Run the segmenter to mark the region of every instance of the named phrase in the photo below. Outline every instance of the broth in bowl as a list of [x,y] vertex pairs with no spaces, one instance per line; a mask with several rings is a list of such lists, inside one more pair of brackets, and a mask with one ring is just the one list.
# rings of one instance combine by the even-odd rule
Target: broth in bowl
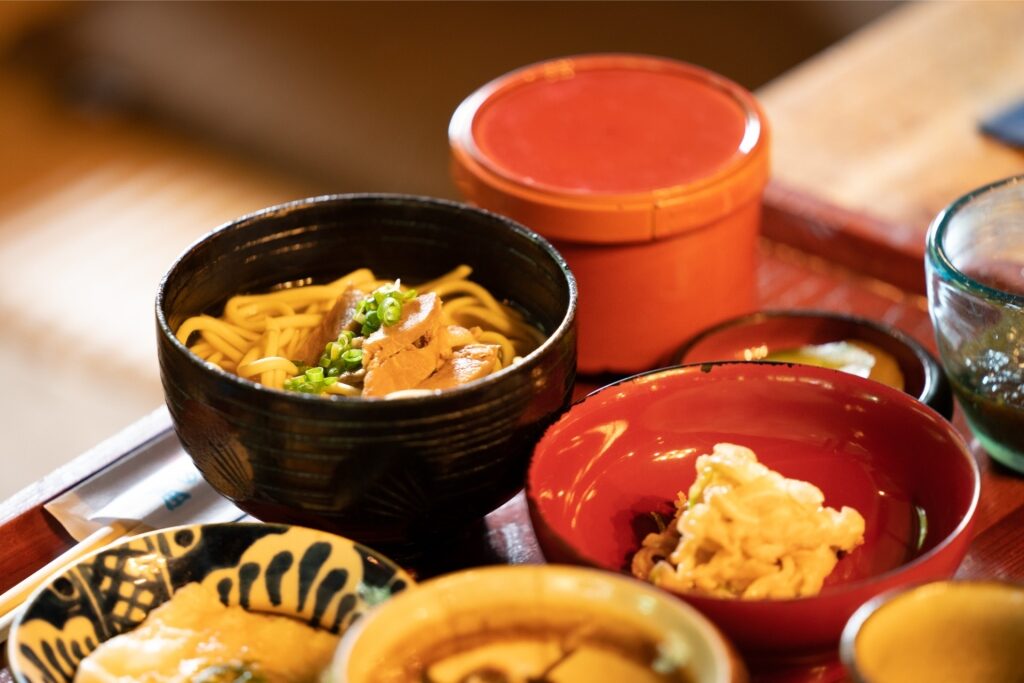
[[605,572],[569,567],[542,566],[472,568],[427,581],[404,598],[369,615],[343,639],[326,681],[332,683],[591,683],[595,681],[629,681],[633,683],[738,683],[746,680],[745,671],[717,630],[695,610],[644,584]]

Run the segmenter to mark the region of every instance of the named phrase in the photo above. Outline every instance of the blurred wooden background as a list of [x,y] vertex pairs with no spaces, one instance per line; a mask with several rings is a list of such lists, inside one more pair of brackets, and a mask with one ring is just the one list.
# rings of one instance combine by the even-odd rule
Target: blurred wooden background
[[[174,257],[202,233],[235,216],[282,201],[324,192],[392,191],[454,197],[447,171],[446,122],[457,103],[480,84],[512,68],[544,58],[591,51],[642,51],[696,62],[760,91],[776,130],[776,174],[787,182],[920,231],[926,215],[964,183],[1022,166],[1019,152],[982,148],[996,163],[962,175],[955,169],[943,176],[922,151],[951,129],[973,136],[975,109],[947,107],[950,91],[980,111],[1010,97],[1020,81],[1024,24],[1020,8],[978,9],[959,3],[898,7],[896,3],[585,3],[344,3],[338,4],[104,3],[7,3],[0,3],[0,374],[0,500],[149,411],[162,401],[155,356],[152,304],[157,281]],[[964,50],[947,58],[940,28],[966,28]],[[915,176],[932,167],[924,206],[908,188]],[[987,72],[968,58],[978,49],[1001,69]],[[830,46],[881,16],[852,38]]]

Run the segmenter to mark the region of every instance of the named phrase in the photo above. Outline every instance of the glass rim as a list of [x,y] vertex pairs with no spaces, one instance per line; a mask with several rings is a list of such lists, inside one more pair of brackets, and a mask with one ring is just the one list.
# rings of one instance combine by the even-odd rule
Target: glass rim
[[969,276],[955,266],[945,250],[944,239],[950,224],[956,215],[965,207],[980,197],[1006,187],[1020,184],[1024,189],[1024,173],[995,181],[977,188],[963,195],[944,208],[935,218],[928,229],[926,241],[926,252],[928,263],[939,273],[943,280],[950,281],[957,286],[983,298],[1011,304],[1024,308],[1024,295],[1016,294],[987,285]]

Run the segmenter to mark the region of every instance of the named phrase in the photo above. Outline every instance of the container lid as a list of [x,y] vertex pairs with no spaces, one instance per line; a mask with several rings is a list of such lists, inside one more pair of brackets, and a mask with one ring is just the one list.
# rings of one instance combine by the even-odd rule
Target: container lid
[[551,238],[602,243],[652,240],[705,225],[760,195],[768,176],[768,136],[763,114],[753,96],[742,87],[707,70],[673,60],[647,56],[607,54],[572,57],[527,66],[490,82],[468,97],[455,111],[449,127],[453,175],[463,194],[478,205],[509,215]]

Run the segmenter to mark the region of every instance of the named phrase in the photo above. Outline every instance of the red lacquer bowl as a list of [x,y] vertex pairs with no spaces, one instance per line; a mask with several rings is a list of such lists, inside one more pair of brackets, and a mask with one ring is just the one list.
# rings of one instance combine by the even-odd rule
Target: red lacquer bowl
[[902,373],[905,384],[904,391],[949,419],[953,416],[953,397],[951,388],[940,364],[924,346],[898,328],[876,321],[837,312],[806,310],[776,310],[758,312],[728,320],[706,330],[686,342],[673,359],[673,363],[686,364],[732,360],[745,360],[752,351],[761,350],[768,353],[810,345],[841,341],[860,341],[869,343],[891,355]]
[[716,623],[748,657],[790,660],[834,650],[845,622],[860,604],[893,586],[951,576],[966,553],[980,489],[978,468],[962,438],[941,416],[909,396],[887,386],[833,370],[777,363],[708,363],[654,371],[604,387],[577,404],[546,432],[534,451],[527,488],[531,517],[546,559],[625,571],[644,534],[654,530],[651,511],[672,515],[672,501],[694,481],[694,459],[720,441],[751,447],[763,463],[788,477],[809,481],[823,490],[827,505],[855,507],[866,519],[865,543],[840,561],[819,595],[808,598],[754,601],[679,594]]

